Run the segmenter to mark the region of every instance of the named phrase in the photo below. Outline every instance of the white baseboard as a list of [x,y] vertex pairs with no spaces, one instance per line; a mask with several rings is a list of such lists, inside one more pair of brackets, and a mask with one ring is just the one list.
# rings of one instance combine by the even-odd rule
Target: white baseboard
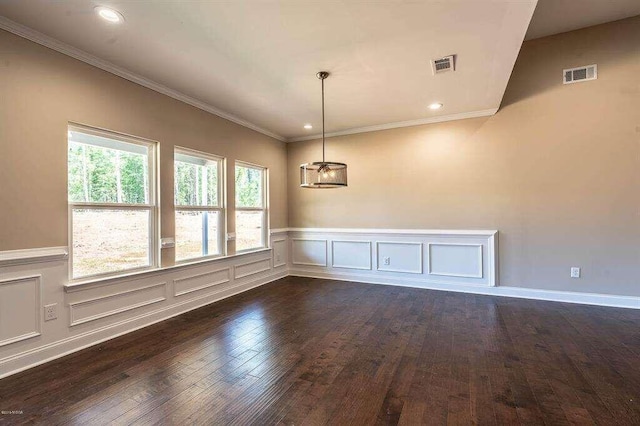
[[0,375],[0,379],[81,350],[151,325],[199,308],[263,285],[287,276],[286,271],[281,271],[263,278],[239,285],[228,287],[216,293],[209,293],[203,296],[177,303],[133,317],[99,328],[23,352],[1,359],[0,366],[4,372]]
[[417,279],[390,277],[382,277],[353,273],[322,272],[297,269],[293,269],[288,272],[290,276],[339,280],[371,284],[390,285],[444,291],[528,299],[611,307],[635,309],[640,309],[640,297],[559,291],[505,286],[493,287],[430,282]]

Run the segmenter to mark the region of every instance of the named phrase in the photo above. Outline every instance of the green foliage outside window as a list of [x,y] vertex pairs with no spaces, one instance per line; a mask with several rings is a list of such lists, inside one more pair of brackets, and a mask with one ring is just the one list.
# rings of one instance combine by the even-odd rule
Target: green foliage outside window
[[236,207],[263,207],[262,186],[263,183],[262,170],[236,165],[235,169]]
[[131,204],[145,204],[149,202],[147,197],[148,189],[148,168],[146,155],[132,153],[74,142],[70,142],[68,156],[68,196],[70,202],[122,203]]

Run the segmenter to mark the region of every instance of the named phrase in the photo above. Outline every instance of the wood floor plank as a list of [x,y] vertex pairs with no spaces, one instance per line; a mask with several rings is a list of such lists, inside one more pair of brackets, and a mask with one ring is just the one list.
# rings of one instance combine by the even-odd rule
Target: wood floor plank
[[0,380],[0,410],[22,410],[22,415],[0,415],[1,424],[91,425],[222,424],[310,424],[442,425],[446,424],[513,425],[517,424],[640,425],[640,311],[575,305],[306,278],[289,277]]

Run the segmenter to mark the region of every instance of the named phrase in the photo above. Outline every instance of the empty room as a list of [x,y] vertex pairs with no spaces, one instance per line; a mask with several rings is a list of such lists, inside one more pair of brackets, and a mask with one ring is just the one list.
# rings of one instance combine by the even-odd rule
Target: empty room
[[636,0],[162,0],[0,0],[0,425],[640,425],[640,2]]

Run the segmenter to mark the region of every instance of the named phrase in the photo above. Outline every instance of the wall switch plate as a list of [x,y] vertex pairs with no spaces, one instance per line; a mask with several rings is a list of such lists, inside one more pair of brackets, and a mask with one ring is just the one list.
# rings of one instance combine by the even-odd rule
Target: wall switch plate
[[47,321],[57,319],[57,304],[51,304],[49,305],[45,305],[44,308],[44,320]]
[[390,265],[390,257],[383,257],[383,265]]
[[571,278],[580,278],[581,272],[581,271],[580,267],[571,267]]

